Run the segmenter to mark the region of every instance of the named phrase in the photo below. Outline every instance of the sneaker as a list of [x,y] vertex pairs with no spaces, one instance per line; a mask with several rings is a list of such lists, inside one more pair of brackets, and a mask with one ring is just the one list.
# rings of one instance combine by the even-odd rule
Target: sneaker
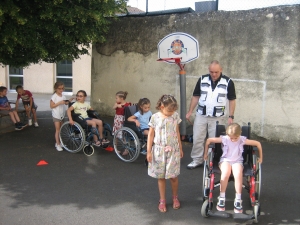
[[218,202],[216,207],[218,211],[225,211],[225,198],[224,197],[220,197],[220,195],[218,198]]
[[29,125],[27,124],[25,124],[20,122],[19,125],[23,128]]
[[102,139],[102,144],[106,144],[111,142],[105,138]]
[[91,144],[97,147],[100,147],[101,146],[101,142],[99,141],[95,142],[94,142]]
[[62,149],[61,145],[59,145],[55,144],[56,150],[59,151],[63,151],[63,147]]
[[191,163],[187,165],[188,170],[189,169],[192,169],[202,166],[203,163],[195,162],[197,161],[192,161]]
[[145,149],[141,149],[140,154],[145,155],[147,155],[147,150]]
[[234,213],[242,213],[243,211],[242,202],[243,201],[239,199],[235,199],[234,202]]
[[32,119],[28,119],[28,125],[31,126],[32,126]]
[[15,130],[22,130],[23,127],[17,124],[15,126]]
[[36,121],[34,124],[34,127],[39,127],[38,123]]

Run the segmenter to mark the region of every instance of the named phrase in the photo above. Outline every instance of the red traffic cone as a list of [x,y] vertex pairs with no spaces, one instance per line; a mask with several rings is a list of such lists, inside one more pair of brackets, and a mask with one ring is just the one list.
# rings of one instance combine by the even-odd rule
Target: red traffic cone
[[44,160],[42,160],[38,162],[37,165],[37,166],[48,165],[48,163]]
[[114,151],[114,148],[111,146],[109,146],[105,148],[106,151],[110,151],[110,152]]

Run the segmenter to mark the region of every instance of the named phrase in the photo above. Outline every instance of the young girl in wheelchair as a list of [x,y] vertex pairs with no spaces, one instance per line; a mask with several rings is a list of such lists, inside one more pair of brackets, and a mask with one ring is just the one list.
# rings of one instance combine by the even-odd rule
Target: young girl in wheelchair
[[98,136],[94,134],[94,141],[93,145],[98,147],[109,142],[107,139],[103,139],[103,121],[95,118],[89,118],[88,115],[87,110],[93,110],[90,105],[89,103],[85,102],[85,99],[87,95],[85,91],[83,90],[79,90],[76,95],[76,102],[68,108],[67,113],[69,119],[69,123],[74,126],[74,122],[71,113],[74,110],[75,113],[80,115],[86,121],[87,125],[92,126],[92,130],[93,129],[97,131],[100,138],[100,140],[98,140]]
[[241,136],[242,131],[240,125],[236,123],[232,123],[227,127],[226,131],[226,135],[214,138],[208,138],[206,142],[205,147],[204,160],[207,160],[208,156],[208,148],[211,143],[222,143],[222,147],[223,153],[220,159],[219,166],[221,171],[220,188],[220,195],[218,198],[218,202],[216,207],[218,211],[225,211],[225,194],[228,183],[228,180],[232,172],[234,178],[236,194],[235,193],[234,208],[234,213],[242,213],[243,211],[241,196],[242,191],[243,179],[243,156],[242,154],[244,149],[243,146],[246,145],[252,146],[256,146],[258,150],[259,156],[258,162],[262,164],[263,157],[262,152],[262,148],[260,142],[253,140],[248,140],[245,136]]
[[[147,136],[149,131],[149,126],[148,124],[152,115],[152,113],[150,110],[150,100],[147,98],[141,98],[138,103],[138,111],[132,116],[128,118],[128,122],[129,121],[135,122],[137,127],[140,129],[141,133],[145,136]],[[141,155],[142,154],[146,155],[147,153],[146,149],[144,149],[146,142],[142,145]]]

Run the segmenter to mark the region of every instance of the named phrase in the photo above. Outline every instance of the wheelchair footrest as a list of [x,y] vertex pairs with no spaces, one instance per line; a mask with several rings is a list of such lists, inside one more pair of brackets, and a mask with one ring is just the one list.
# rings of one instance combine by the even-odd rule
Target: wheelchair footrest
[[233,219],[238,220],[249,220],[254,219],[254,215],[252,215],[241,213],[234,213],[233,215]]
[[215,211],[210,211],[209,210],[208,215],[214,217],[229,218],[230,216],[230,214],[226,212],[217,211],[213,212]]

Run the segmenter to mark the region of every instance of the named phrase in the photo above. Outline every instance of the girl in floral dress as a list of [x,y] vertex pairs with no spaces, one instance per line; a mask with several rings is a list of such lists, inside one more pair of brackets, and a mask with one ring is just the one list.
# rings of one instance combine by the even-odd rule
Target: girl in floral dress
[[132,103],[128,102],[125,101],[128,93],[127,91],[120,91],[116,93],[116,98],[115,96],[116,101],[113,107],[114,110],[116,110],[116,113],[114,119],[113,131],[112,134],[114,135],[116,131],[123,127],[124,119],[125,119],[124,114],[124,109],[126,106],[130,106],[131,104]]
[[166,187],[166,179],[170,179],[171,183],[173,199],[173,209],[180,209],[180,203],[178,199],[178,176],[180,173],[180,160],[183,156],[182,146],[181,144],[179,128],[179,124],[181,120],[177,112],[178,105],[176,99],[170,95],[162,95],[157,104],[156,109],[161,110],[157,113],[153,114],[149,123],[149,129],[147,145],[147,161],[149,162],[148,169],[148,175],[158,179],[158,185],[160,197],[158,208],[160,212],[167,212],[166,203],[165,191]]

